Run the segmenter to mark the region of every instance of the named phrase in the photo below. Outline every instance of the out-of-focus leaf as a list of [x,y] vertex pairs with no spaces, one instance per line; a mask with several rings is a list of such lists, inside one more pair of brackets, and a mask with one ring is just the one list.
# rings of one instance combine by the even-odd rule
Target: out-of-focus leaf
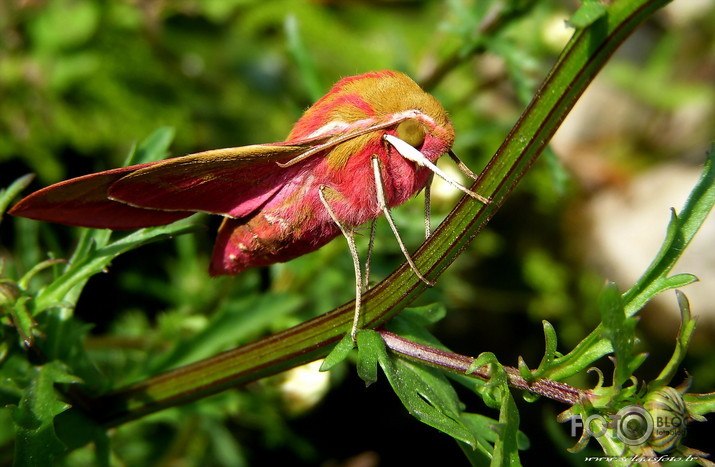
[[0,189],[0,221],[1,223],[4,213],[9,205],[31,182],[34,178],[34,174],[29,174],[15,180],[9,187]]
[[60,401],[54,387],[55,383],[77,383],[77,379],[66,371],[64,365],[58,362],[51,362],[41,366],[32,368],[26,383],[23,388],[23,395],[17,406],[12,407],[13,419],[16,429],[15,453],[16,465],[39,466],[51,465],[53,458],[65,451],[65,446],[56,436],[53,424],[54,418],[69,407],[66,403]]
[[160,127],[153,132],[134,150],[130,152],[125,165],[130,165],[158,161],[166,158],[168,154],[170,146],[174,138],[175,130],[170,127]]
[[599,0],[583,0],[581,7],[572,15],[568,21],[569,24],[576,28],[584,28],[590,25],[598,19],[605,15],[607,11],[605,4]]

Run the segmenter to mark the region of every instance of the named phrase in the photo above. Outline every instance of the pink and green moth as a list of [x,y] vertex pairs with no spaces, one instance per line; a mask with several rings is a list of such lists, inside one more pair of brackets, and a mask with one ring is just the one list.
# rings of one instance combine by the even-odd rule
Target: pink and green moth
[[210,275],[235,275],[249,268],[287,261],[320,248],[341,233],[347,240],[354,263],[356,279],[356,301],[352,336],[359,327],[361,293],[367,287],[368,263],[363,274],[354,239],[354,232],[358,226],[373,220],[369,251],[372,246],[375,219],[384,213],[412,270],[425,282],[432,285],[417,269],[400,238],[388,209],[400,205],[428,185],[434,173],[481,202],[487,201],[444,174],[434,163],[443,155],[449,154],[464,172],[474,177],[451,151],[455,135],[447,114],[439,102],[404,74],[394,71],[379,71],[342,79],[331,90],[304,113],[284,142],[213,150],[165,160],[110,170],[63,181],[28,195],[9,211],[14,215],[75,226],[124,230],[168,224],[199,211],[224,216],[215,245],[210,266]]

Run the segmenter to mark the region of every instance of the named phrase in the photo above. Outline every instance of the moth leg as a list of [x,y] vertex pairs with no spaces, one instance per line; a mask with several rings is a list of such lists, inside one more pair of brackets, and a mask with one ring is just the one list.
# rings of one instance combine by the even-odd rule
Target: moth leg
[[370,234],[367,252],[365,265],[365,269],[363,289],[366,291],[369,287],[370,264],[376,231],[376,219],[372,219],[370,227]]
[[372,162],[374,173],[378,206],[384,214],[394,234],[399,246],[409,265],[418,278],[430,287],[435,285],[435,283],[424,277],[415,264],[405,246],[400,236],[396,226],[388,208],[384,191],[381,172],[380,163],[379,159],[374,155],[372,157]]
[[440,169],[419,151],[408,143],[390,134],[386,134],[383,138],[389,143],[406,159],[415,162],[416,164],[427,168],[451,185],[475,199],[485,204],[489,204],[490,200],[484,196],[480,195],[465,187],[445,173]]
[[430,175],[425,186],[424,193],[425,203],[424,207],[425,223],[425,239],[429,238],[431,234],[431,186],[434,178],[434,174],[430,174]]
[[361,306],[361,298],[363,281],[362,280],[361,266],[355,242],[353,229],[345,226],[340,222],[327,201],[325,197],[325,191],[330,188],[322,184],[319,188],[319,197],[332,219],[340,229],[344,237],[346,238],[354,266],[355,276],[355,309],[352,327],[350,333],[352,340],[356,341],[356,335],[359,325]]

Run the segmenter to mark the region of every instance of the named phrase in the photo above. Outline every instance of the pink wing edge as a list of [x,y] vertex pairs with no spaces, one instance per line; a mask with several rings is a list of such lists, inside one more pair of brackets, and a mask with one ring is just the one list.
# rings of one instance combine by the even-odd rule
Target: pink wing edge
[[[143,206],[118,200],[122,196],[110,197],[110,192],[113,185],[126,176],[142,169],[151,167],[172,159],[166,159],[158,161],[118,168],[82,176],[56,183],[35,192],[22,199],[7,212],[11,215],[73,226],[119,230],[126,230],[170,224],[200,211],[232,217],[240,217],[258,209],[278,190],[279,186],[257,193],[223,212],[191,208],[185,209],[177,206],[171,208]],[[314,145],[326,140],[325,136],[283,142],[266,144],[261,146],[293,146]],[[275,170],[286,170],[275,164]]]

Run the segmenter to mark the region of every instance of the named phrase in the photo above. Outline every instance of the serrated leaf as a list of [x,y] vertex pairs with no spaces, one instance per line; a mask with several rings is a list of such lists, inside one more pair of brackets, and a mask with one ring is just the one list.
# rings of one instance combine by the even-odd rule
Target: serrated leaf
[[434,369],[413,364],[403,359],[390,357],[386,352],[379,359],[380,365],[393,389],[409,413],[422,422],[439,430],[458,440],[466,443],[473,447],[477,445],[475,436],[464,423],[461,419],[462,407],[457,395],[451,385],[441,373]]
[[377,381],[377,367],[380,356],[385,354],[385,345],[383,340],[379,333],[370,329],[366,329],[358,332],[357,336],[358,355],[357,368],[358,374],[367,386]]
[[355,345],[350,335],[346,334],[336,345],[326,357],[322,363],[319,371],[327,371],[343,361],[348,357]]
[[607,283],[599,297],[599,308],[602,320],[602,335],[610,341],[614,349],[616,364],[614,385],[621,386],[632,374],[629,370],[632,363],[635,338],[634,334],[637,319],[625,317],[624,303],[621,295],[615,283]]
[[65,403],[60,401],[54,387],[55,383],[74,383],[78,380],[66,371],[64,365],[56,361],[37,367],[33,367],[21,398],[18,405],[11,408],[16,431],[15,454],[15,466],[44,466],[51,465],[54,457],[65,451],[65,446],[56,436],[53,423],[55,417],[70,407]]
[[713,163],[715,159],[715,145],[710,149],[701,178],[693,188],[679,215],[673,210],[666,232],[666,237],[658,253],[645,272],[624,296],[626,304],[626,313],[629,317],[635,314],[656,294],[664,290],[660,282],[673,268],[691,241],[706,219],[715,204],[715,167]]

